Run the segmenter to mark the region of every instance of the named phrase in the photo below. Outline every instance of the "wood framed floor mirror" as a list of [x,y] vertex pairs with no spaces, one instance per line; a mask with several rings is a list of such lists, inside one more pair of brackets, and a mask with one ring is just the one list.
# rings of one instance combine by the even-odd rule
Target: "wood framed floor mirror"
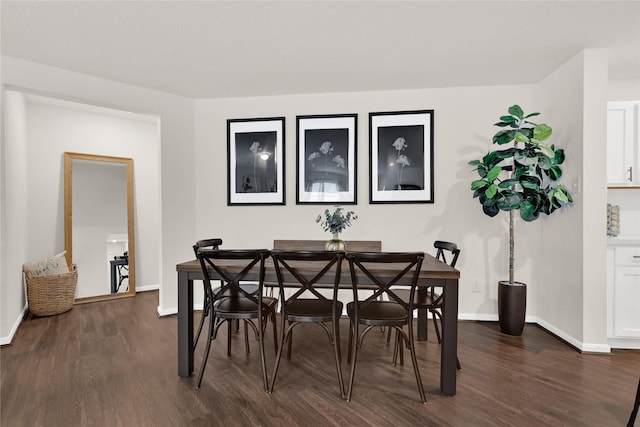
[[135,296],[135,267],[133,173],[133,159],[89,154],[64,152],[64,221],[66,258],[69,265],[76,264],[78,271],[78,280],[75,304]]

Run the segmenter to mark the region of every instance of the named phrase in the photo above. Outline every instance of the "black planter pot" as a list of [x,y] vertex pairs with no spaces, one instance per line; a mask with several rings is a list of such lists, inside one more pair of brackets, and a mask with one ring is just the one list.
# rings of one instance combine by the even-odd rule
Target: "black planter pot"
[[499,281],[498,300],[499,322],[502,333],[515,336],[521,336],[525,323],[526,305],[526,284],[519,282]]

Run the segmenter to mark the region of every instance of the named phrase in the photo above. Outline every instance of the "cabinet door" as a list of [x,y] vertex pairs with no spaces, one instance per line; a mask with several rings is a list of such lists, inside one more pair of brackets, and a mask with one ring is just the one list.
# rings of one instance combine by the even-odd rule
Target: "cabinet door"
[[640,267],[617,266],[615,270],[615,279],[613,293],[614,302],[613,317],[614,335],[617,337],[640,337]]
[[636,166],[635,155],[634,151],[637,144],[636,137],[637,129],[636,116],[638,110],[634,102],[608,103],[607,126],[607,175],[609,184],[631,184],[639,181],[635,175],[639,175]]

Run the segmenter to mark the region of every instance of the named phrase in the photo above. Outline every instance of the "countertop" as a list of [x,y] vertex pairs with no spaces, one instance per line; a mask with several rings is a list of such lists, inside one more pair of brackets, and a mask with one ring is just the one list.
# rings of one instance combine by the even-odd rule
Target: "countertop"
[[636,237],[623,237],[619,236],[615,237],[607,236],[607,246],[640,246],[640,236]]

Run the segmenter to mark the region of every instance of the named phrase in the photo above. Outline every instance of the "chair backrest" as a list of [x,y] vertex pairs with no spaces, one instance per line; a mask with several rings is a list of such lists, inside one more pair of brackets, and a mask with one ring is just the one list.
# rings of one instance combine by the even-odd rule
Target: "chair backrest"
[[[280,292],[280,299],[286,305],[299,299],[316,299],[330,301],[316,286],[320,282],[325,284],[321,286],[326,288],[328,280],[333,284],[333,302],[337,300],[337,292],[341,275],[341,265],[345,253],[338,251],[292,251],[272,250],[271,254],[276,270]],[[291,294],[285,299],[285,286]],[[305,263],[301,269],[299,262]]]
[[[437,250],[436,257],[443,262],[448,264],[452,267],[455,267],[458,257],[461,251],[455,243],[448,242],[444,241],[435,241],[434,246]],[[449,257],[450,261],[451,262],[447,262],[447,256]],[[445,253],[445,251],[451,252],[447,255]]]
[[[326,240],[274,240],[273,245],[273,249],[292,251],[296,250],[315,251],[321,251],[325,250]],[[381,251],[381,241],[345,241],[346,245],[348,251],[379,252]]]
[[[218,297],[223,295],[226,297],[246,297],[257,303],[262,292],[264,282],[265,270],[265,261],[270,255],[270,251],[266,249],[244,250],[223,250],[215,249],[201,248],[197,250],[197,257],[200,263],[203,273],[206,291],[211,292],[210,296],[214,302]],[[251,272],[255,272],[258,268],[258,287],[255,292],[249,291],[240,286],[241,280],[250,280],[245,277]],[[223,285],[214,290],[211,286],[212,272],[216,272]],[[221,261],[231,261],[232,268],[227,265],[223,269],[218,265]]]
[[[345,254],[349,264],[354,296],[354,301],[360,301],[355,305],[361,308],[371,303],[385,299],[398,303],[410,310],[413,306],[416,285],[424,257],[424,252],[353,252]],[[395,285],[411,286],[410,298],[408,302],[396,294],[398,288],[394,288]],[[360,299],[357,294],[359,289],[373,291],[366,299]],[[393,270],[388,269],[390,264],[395,265]]]
[[198,254],[198,250],[202,248],[220,249],[219,248],[219,247],[223,242],[221,238],[214,238],[210,239],[200,240],[193,245],[193,249],[196,256],[197,258]]

